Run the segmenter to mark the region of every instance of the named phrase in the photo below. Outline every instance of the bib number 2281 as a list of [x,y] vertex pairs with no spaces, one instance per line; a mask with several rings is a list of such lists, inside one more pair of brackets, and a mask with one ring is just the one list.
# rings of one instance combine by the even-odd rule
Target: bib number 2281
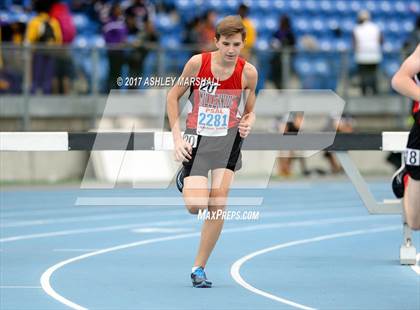
[[202,107],[200,107],[198,112],[197,127],[197,133],[204,136],[226,136],[227,132],[229,120],[229,112],[230,112],[229,108],[218,108],[214,109]]

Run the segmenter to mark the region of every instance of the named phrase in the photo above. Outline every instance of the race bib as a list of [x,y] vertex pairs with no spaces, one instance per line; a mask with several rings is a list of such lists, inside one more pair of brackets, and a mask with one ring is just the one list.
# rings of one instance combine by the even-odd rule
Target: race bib
[[192,148],[196,148],[197,147],[198,137],[197,135],[193,134],[185,134],[184,132],[183,139],[186,141],[191,144]]
[[406,165],[415,166],[420,166],[420,150],[412,149],[406,149],[405,157],[405,161]]
[[197,134],[204,136],[226,136],[228,131],[228,126],[230,110],[229,108],[214,108],[202,107],[200,106],[198,111],[197,128]]

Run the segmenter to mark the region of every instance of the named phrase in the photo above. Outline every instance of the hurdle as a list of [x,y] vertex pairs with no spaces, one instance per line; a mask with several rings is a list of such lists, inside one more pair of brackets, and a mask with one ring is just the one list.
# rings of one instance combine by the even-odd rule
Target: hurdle
[[[0,132],[0,151],[104,151],[115,150],[124,151],[141,150],[168,151],[173,150],[172,134],[168,132],[88,132],[81,133],[68,132]],[[406,222],[401,200],[387,200],[380,202],[376,201],[366,182],[349,155],[349,151],[381,151],[404,152],[408,138],[408,132],[384,132],[368,134],[362,133],[337,133],[329,145],[323,149],[335,152],[343,168],[356,190],[368,212],[373,215],[402,214],[403,239],[400,249],[400,264],[405,265],[416,265],[416,249],[412,242],[412,232]],[[245,139],[242,149],[258,151],[291,150],[313,151],[318,150],[319,142],[332,136],[325,133],[308,133],[296,135],[283,135],[272,133],[252,133]]]

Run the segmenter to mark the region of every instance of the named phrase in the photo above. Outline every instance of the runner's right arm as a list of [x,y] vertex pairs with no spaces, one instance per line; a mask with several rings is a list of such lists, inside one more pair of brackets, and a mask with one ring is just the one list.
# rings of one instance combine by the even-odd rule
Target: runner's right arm
[[[184,85],[184,81],[190,80],[198,75],[201,64],[201,55],[195,55],[187,62],[179,79],[173,87],[169,90],[167,97],[167,109],[168,117],[170,125],[172,132],[175,149],[175,158],[179,161],[183,161],[187,159],[191,159],[192,146],[188,142],[184,141],[181,135],[181,131],[179,123],[179,101],[192,84]],[[182,83],[178,83],[179,80]]]
[[420,88],[412,78],[420,72],[420,43],[416,49],[403,63],[392,79],[392,87],[399,93],[412,99],[416,101],[420,101]]

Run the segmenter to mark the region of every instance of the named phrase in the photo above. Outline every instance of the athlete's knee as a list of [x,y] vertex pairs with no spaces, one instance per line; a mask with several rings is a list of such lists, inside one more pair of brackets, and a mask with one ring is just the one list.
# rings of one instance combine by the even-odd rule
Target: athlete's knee
[[206,209],[208,208],[209,198],[204,196],[205,197],[191,196],[184,196],[184,199],[187,210],[192,214],[198,214],[199,210],[202,209]]
[[227,189],[212,189],[210,193],[209,201],[209,205],[213,207],[211,208],[218,209],[224,209],[225,206],[227,202],[229,190]]

